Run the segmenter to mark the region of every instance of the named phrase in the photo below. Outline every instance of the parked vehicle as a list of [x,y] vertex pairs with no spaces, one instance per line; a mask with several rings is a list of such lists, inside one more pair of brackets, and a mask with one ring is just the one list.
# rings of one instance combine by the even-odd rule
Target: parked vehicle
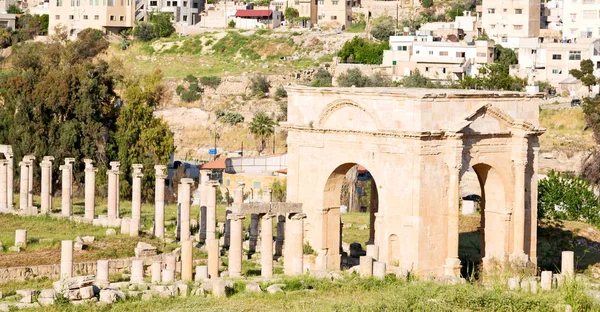
[[582,103],[581,99],[574,99],[572,100],[571,101],[571,106],[574,107],[580,106]]

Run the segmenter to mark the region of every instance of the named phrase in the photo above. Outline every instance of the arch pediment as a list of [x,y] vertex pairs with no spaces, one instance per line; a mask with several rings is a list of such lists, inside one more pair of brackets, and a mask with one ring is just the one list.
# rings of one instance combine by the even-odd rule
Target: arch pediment
[[330,129],[349,130],[376,131],[381,129],[381,123],[375,112],[372,111],[357,103],[350,100],[336,100],[326,106],[324,110],[320,113],[318,121],[315,126],[318,128]]
[[521,120],[517,120],[508,114],[490,104],[485,104],[470,114],[453,129],[456,132],[467,134],[478,134],[509,133],[516,130],[531,132],[541,131],[531,123]]

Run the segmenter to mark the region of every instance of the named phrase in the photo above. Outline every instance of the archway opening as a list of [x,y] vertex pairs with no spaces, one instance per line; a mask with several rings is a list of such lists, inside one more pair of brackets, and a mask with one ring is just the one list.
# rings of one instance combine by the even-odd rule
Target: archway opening
[[324,226],[323,237],[325,247],[330,255],[341,255],[341,263],[337,267],[348,268],[358,264],[360,255],[366,255],[366,245],[375,243],[375,214],[378,210],[378,194],[375,180],[367,168],[359,164],[353,163],[346,163],[337,167],[330,175],[325,185],[323,207],[324,207],[323,222]]
[[476,164],[462,174],[460,184],[460,200],[459,243],[459,258],[462,264],[461,273],[462,277],[478,279],[483,263],[483,259],[487,256],[494,257],[506,254],[506,242],[504,221],[506,202],[503,180],[494,168],[486,164]]

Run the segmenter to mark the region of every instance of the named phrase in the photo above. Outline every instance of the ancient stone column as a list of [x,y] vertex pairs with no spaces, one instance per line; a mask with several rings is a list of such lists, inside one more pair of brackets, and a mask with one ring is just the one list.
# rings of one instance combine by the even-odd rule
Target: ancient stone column
[[235,191],[234,196],[234,201],[232,207],[232,212],[235,213],[241,213],[241,206],[243,202],[244,192],[245,183],[243,182],[238,182],[238,185]]
[[122,218],[121,217],[120,226],[120,233],[125,235],[129,235],[131,231],[130,226],[131,228],[131,219],[126,217]]
[[193,277],[193,241],[189,239],[181,242],[181,260],[182,264],[181,271],[181,279],[185,282],[192,281]]
[[19,163],[20,169],[20,184],[19,209],[23,212],[29,212],[28,201],[29,176],[28,169],[29,169],[27,163],[25,159]]
[[166,267],[163,271],[162,279],[163,283],[167,283],[171,282],[175,279],[176,263],[177,259],[175,255],[168,255],[165,257]]
[[265,278],[271,278],[273,275],[273,219],[276,214],[268,213],[261,216],[261,276]]
[[574,263],[574,252],[572,251],[563,251],[561,255],[561,274],[568,278],[571,278],[575,276],[574,273],[575,268]]
[[190,216],[191,194],[191,186],[194,182],[193,179],[185,178],[181,180],[179,187],[179,196],[178,200],[180,204],[181,218],[180,241],[185,241],[190,240],[191,235],[190,232]]
[[373,276],[378,279],[384,279],[386,274],[386,264],[385,262],[375,261],[374,260],[372,268],[373,270]]
[[263,191],[263,195],[262,202],[265,203],[271,203],[272,201],[272,189],[268,188]]
[[108,181],[107,208],[108,219],[111,220],[118,218],[117,211],[117,196],[118,198],[117,181],[118,177],[113,170],[107,170]]
[[162,265],[160,261],[156,261],[152,263],[151,268],[151,281],[153,284],[157,284],[161,282],[161,265]]
[[195,269],[195,277],[194,281],[197,282],[201,282],[209,277],[208,272],[208,266],[196,266]]
[[21,229],[19,229],[15,231],[15,246],[23,248],[26,247],[27,243],[27,230]]
[[525,236],[524,232],[525,228],[525,171],[527,163],[526,159],[513,160],[513,167],[515,179],[515,197],[513,215],[513,253],[515,254],[512,258],[518,258],[522,264],[528,260],[524,252],[524,242]]
[[121,175],[120,168],[120,162],[116,161],[111,161],[113,162],[110,162],[111,169],[116,176],[115,179],[115,184],[116,191],[115,202],[114,204],[116,208],[116,218],[120,218],[120,173]]
[[256,246],[258,241],[259,233],[259,215],[257,214],[251,214],[251,219],[249,233],[249,252],[252,253],[256,252]]
[[224,226],[224,235],[223,233],[224,238],[223,239],[224,243],[224,247],[229,248],[230,244],[230,240],[231,224],[229,217],[230,214],[232,214],[232,211],[230,206],[228,209],[227,207],[225,214],[226,214],[226,218]]
[[296,213],[294,214],[290,214],[286,231],[286,244],[284,258],[284,273],[287,275],[298,275],[304,273],[303,263],[304,231],[304,219],[306,218],[306,214],[302,213]]
[[461,150],[456,145],[462,147],[462,143],[457,140],[450,141],[454,144],[450,149],[447,164],[449,172],[448,193],[448,216],[447,214],[448,224],[447,251],[447,256],[444,267],[444,275],[449,276],[460,277],[460,271],[461,265],[458,257],[459,235],[459,181],[461,166]]
[[132,183],[132,223],[130,228],[132,236],[138,236],[141,225],[141,197],[142,179],[143,175],[142,173],[143,165],[139,164],[133,164]]
[[216,195],[217,187],[219,187],[219,183],[216,181],[207,181],[205,188],[207,194],[206,197],[206,239],[216,239]]
[[279,215],[277,219],[276,234],[275,255],[279,255],[278,256],[282,255],[285,238],[285,233],[286,217],[282,215]]
[[364,278],[372,277],[373,273],[373,260],[371,257],[367,256],[360,256],[360,260],[359,271],[360,276]]
[[84,159],[85,167],[85,209],[84,218],[88,220],[93,220],[95,216],[95,183],[97,168],[93,168],[93,160],[89,159]]
[[62,170],[62,203],[61,212],[63,216],[72,216],[72,162],[74,162],[74,158],[65,158],[65,162],[64,165],[60,166],[60,170]]
[[28,161],[27,163],[28,169],[29,178],[28,179],[27,201],[27,205],[29,209],[29,213],[32,214],[37,214],[37,208],[33,206],[33,183],[34,165],[33,163],[36,158],[34,155],[27,155]]
[[237,213],[233,213],[229,215],[231,231],[229,253],[229,277],[240,277],[242,270],[242,240],[243,221],[246,217],[242,214]]
[[175,279],[175,270],[173,269],[164,269],[162,272],[162,282],[165,283],[169,283],[174,281]]
[[376,245],[367,245],[366,248],[366,255],[371,257],[376,261],[380,260],[379,259],[379,247]]
[[8,162],[6,159],[2,159],[1,161],[0,159],[0,211],[3,211],[8,210],[7,193],[7,176]]
[[73,275],[73,240],[63,240],[61,243],[61,256],[60,275],[61,279],[71,278]]
[[51,212],[51,184],[52,182],[50,177],[52,170],[52,163],[48,156],[45,156],[40,164],[41,170],[41,214],[46,214]]
[[544,290],[551,290],[552,288],[553,272],[551,271],[542,271],[541,274],[541,289]]
[[130,282],[133,283],[143,283],[144,281],[144,271],[143,260],[141,259],[133,259],[131,263],[131,275]]
[[12,210],[14,207],[13,199],[14,193],[14,176],[13,178],[14,170],[14,157],[12,153],[6,153],[5,156],[8,162],[7,169],[7,203],[8,209]]
[[165,202],[165,180],[167,176],[164,172],[167,166],[161,165],[155,165],[155,207],[154,230],[154,235],[160,238],[164,238],[164,224]]
[[215,238],[216,239],[208,239],[207,237],[206,244],[208,256],[208,274],[211,279],[218,278],[219,276],[220,259],[220,255],[219,240]]
[[97,262],[96,279],[95,284],[98,286],[104,287],[108,286],[110,282],[109,279],[109,260],[98,260]]
[[207,230],[207,215],[208,197],[211,195],[207,194],[212,191],[210,184],[209,175],[211,170],[200,170],[200,173],[198,189],[200,192],[200,204],[199,227],[199,239],[200,243],[205,243]]

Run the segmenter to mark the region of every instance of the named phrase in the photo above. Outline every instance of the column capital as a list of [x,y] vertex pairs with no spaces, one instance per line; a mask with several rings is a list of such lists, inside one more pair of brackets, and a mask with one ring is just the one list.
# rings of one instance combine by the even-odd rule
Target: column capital
[[71,157],[67,158],[64,158],[65,165],[72,165],[72,163],[74,163],[76,159]]
[[0,159],[0,165],[8,165],[8,162],[10,162],[6,159]]
[[136,173],[141,173],[143,168],[143,165],[141,164],[132,164],[133,172]]
[[243,214],[239,213],[231,213],[227,215],[227,219],[233,221],[238,221],[243,220],[247,217]]
[[116,171],[118,171],[120,167],[120,162],[118,161],[112,161],[109,163],[111,167],[111,170]]
[[45,161],[40,162],[40,167],[45,168],[50,168],[52,165],[53,164],[49,161],[43,160]]
[[192,185],[194,184],[194,180],[190,178],[184,178],[180,180],[180,184],[187,184]]
[[46,161],[51,162],[55,160],[54,156],[44,156],[42,160],[42,161]]
[[262,214],[260,214],[260,218],[264,219],[265,220],[271,219],[277,216],[276,214],[269,212],[268,213]]
[[165,171],[166,167],[165,165],[156,165],[154,166],[155,172],[155,177],[158,179],[166,179],[167,177],[167,176],[164,171]]
[[25,155],[23,158],[23,161],[30,162],[28,161],[32,161],[36,159],[35,155],[31,154],[27,154],[29,155]]

